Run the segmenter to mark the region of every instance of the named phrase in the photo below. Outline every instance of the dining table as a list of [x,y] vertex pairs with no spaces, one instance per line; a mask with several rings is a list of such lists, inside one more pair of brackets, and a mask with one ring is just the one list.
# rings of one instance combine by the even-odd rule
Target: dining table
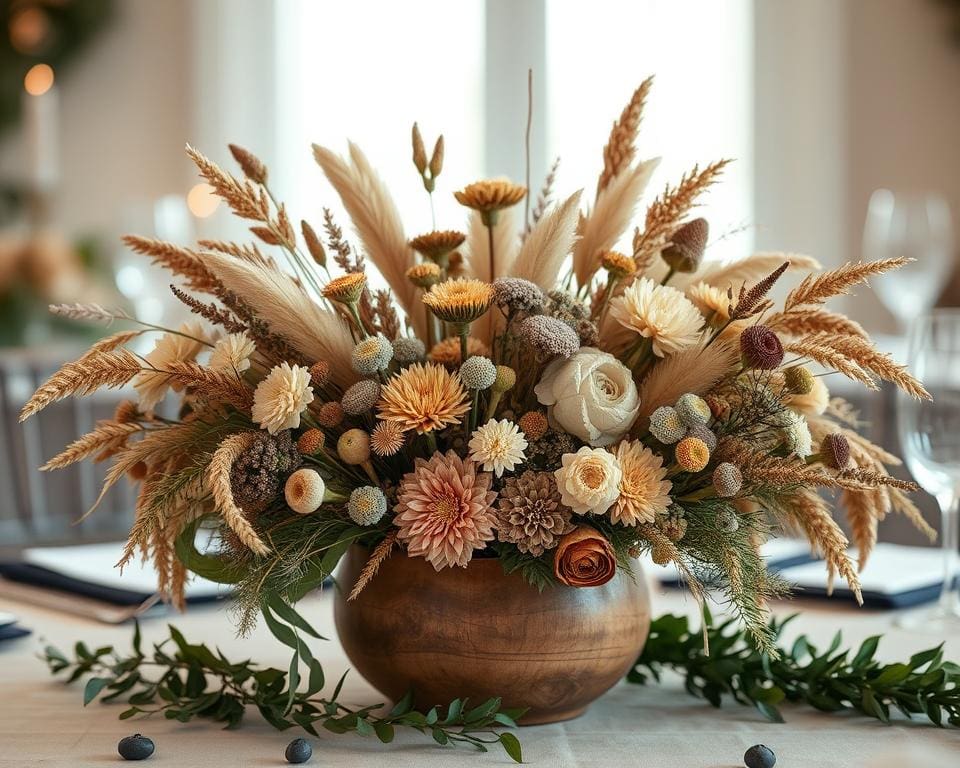
[[[116,749],[121,738],[138,732],[150,737],[157,746],[149,765],[245,768],[285,765],[284,748],[295,736],[306,736],[313,745],[313,766],[378,766],[432,768],[500,766],[514,764],[496,744],[485,755],[467,747],[438,746],[428,735],[398,730],[395,742],[387,745],[355,733],[339,735],[320,730],[319,738],[297,731],[276,732],[251,708],[238,729],[226,730],[217,722],[198,720],[182,723],[157,716],[118,720],[125,704],[93,702],[83,707],[83,683],[68,684],[51,675],[41,657],[44,646],[54,645],[69,656],[77,640],[91,647],[113,645],[123,652],[131,647],[132,624],[111,625],[0,598],[0,611],[14,612],[33,635],[0,645],[0,768],[79,768],[123,762]],[[575,720],[518,729],[525,764],[555,768],[733,768],[744,765],[744,752],[752,745],[764,743],[776,753],[778,768],[956,768],[960,763],[960,729],[939,728],[895,715],[889,725],[854,712],[824,713],[796,703],[782,706],[785,723],[768,722],[755,709],[726,700],[720,709],[685,692],[682,676],[668,672],[660,682],[643,685],[620,682]],[[910,654],[942,643],[947,659],[960,660],[960,633],[944,637],[920,627],[908,630],[897,625],[904,612],[860,609],[842,600],[806,600],[776,602],[771,609],[780,617],[800,612],[785,630],[785,643],[801,632],[825,646],[842,629],[844,646],[855,648],[870,635],[883,635],[876,655],[883,661],[905,660]],[[261,625],[246,637],[237,636],[229,599],[191,607],[184,613],[142,619],[143,647],[169,636],[168,623],[174,623],[188,640],[215,646],[232,659],[252,659],[259,664],[286,669],[290,652]],[[304,599],[297,608],[328,641],[314,640],[313,655],[322,662],[329,682],[350,668],[348,660],[335,635],[332,588]],[[653,612],[700,616],[697,604],[682,591],[654,585]],[[356,672],[347,674],[340,699],[359,706],[384,701]]]

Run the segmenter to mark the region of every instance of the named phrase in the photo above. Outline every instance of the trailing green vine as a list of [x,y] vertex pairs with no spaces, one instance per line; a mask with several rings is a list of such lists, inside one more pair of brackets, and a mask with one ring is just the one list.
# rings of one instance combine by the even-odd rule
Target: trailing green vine
[[[109,645],[92,650],[77,642],[72,660],[50,645],[45,650],[44,659],[54,674],[68,672],[67,683],[88,675],[84,690],[84,703],[125,699],[129,706],[119,718],[156,714],[182,722],[205,717],[235,729],[241,722],[247,705],[255,706],[265,720],[280,731],[297,726],[316,736],[318,726],[337,734],[352,732],[390,743],[397,728],[409,728],[429,736],[440,745],[465,744],[486,752],[489,745],[499,744],[515,762],[522,762],[521,744],[513,733],[501,729],[515,727],[524,711],[503,708],[498,697],[471,707],[464,698],[424,711],[416,710],[410,693],[384,715],[380,704],[353,709],[339,701],[345,675],[339,679],[329,697],[321,695],[326,683],[322,667],[301,635],[325,640],[287,603],[274,599],[263,610],[265,622],[276,638],[294,651],[288,670],[258,666],[250,661],[234,662],[203,644],[191,644],[171,625],[169,638],[144,653],[139,626],[135,629],[131,655],[122,655]],[[911,719],[918,715],[938,726],[960,726],[960,666],[942,659],[942,645],[913,655],[907,662],[883,664],[874,659],[881,636],[868,637],[855,653],[840,649],[842,637],[839,631],[826,649],[820,652],[806,636],[800,636],[789,648],[779,647],[779,658],[758,651],[750,634],[731,620],[708,629],[710,654],[704,652],[702,632],[684,617],[667,614],[653,621],[646,647],[626,679],[633,684],[659,682],[664,669],[684,674],[686,691],[720,708],[726,698],[755,708],[767,719],[782,723],[781,703],[804,703],[826,712],[853,710],[888,723],[894,709]],[[772,636],[779,639],[790,619],[770,622]]]

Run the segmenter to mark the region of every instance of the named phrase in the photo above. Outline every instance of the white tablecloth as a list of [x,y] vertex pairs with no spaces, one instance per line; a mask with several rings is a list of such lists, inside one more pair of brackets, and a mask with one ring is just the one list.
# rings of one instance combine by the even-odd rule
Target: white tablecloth
[[[768,724],[753,710],[730,703],[720,710],[686,695],[675,678],[658,687],[621,684],[593,705],[586,715],[571,722],[519,729],[526,762],[534,766],[602,768],[731,768],[742,765],[742,754],[751,744],[766,743],[778,754],[778,768],[904,768],[908,766],[935,768],[960,765],[960,730],[942,730],[903,721],[887,726],[858,715],[823,715],[799,706],[785,709],[786,724]],[[121,737],[138,731],[150,736],[158,747],[149,765],[248,768],[285,764],[282,750],[296,732],[275,732],[251,710],[239,731],[225,732],[209,721],[180,724],[160,719],[117,721],[124,705],[81,705],[82,686],[55,682],[35,654],[48,641],[67,651],[80,638],[93,647],[109,643],[128,649],[132,628],[108,626],[0,600],[0,609],[19,614],[35,636],[0,646],[0,767],[36,766],[74,768],[118,762],[116,744]],[[473,768],[513,764],[498,747],[485,756],[463,748],[442,748],[418,734],[399,734],[391,746],[354,735],[339,736],[325,732],[314,744],[313,766],[389,765],[395,768],[469,765]],[[960,638],[901,631],[892,625],[893,615],[809,602],[779,605],[776,612],[804,611],[792,629],[827,644],[837,628],[843,628],[846,644],[857,644],[870,634],[885,633],[878,656],[894,661],[946,639],[947,658],[960,659]],[[235,638],[226,606],[198,608],[173,619],[188,639],[219,646],[229,656],[285,668],[289,654],[261,628],[250,639]],[[301,607],[323,636],[334,637],[331,597],[327,595],[302,602]],[[314,652],[325,666],[328,680],[335,680],[348,664],[336,640],[315,645]],[[348,676],[343,699],[360,705],[381,700],[358,675]],[[655,612],[695,612],[690,602],[674,592],[655,595]],[[144,641],[166,637],[166,620],[144,622]]]

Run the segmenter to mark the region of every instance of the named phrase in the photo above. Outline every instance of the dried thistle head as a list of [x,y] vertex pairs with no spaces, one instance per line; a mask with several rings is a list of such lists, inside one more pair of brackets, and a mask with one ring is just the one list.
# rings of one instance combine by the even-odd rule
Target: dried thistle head
[[697,270],[703,258],[709,235],[709,225],[705,218],[696,218],[682,225],[670,237],[671,244],[661,252],[661,256],[667,264],[677,272],[693,273]]
[[820,459],[827,466],[833,469],[842,470],[846,468],[850,460],[850,446],[846,437],[839,433],[833,433],[825,436],[822,441],[820,447]]

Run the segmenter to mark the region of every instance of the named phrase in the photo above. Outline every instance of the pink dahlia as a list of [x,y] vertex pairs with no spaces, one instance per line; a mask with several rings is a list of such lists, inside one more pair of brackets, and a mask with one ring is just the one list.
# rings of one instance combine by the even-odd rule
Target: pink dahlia
[[451,450],[444,455],[436,452],[429,460],[417,459],[414,471],[406,474],[400,485],[394,522],[399,528],[398,538],[405,543],[410,556],[423,556],[438,571],[447,566],[466,566],[476,549],[482,549],[486,542],[494,539],[496,514],[492,507],[497,494],[491,490],[492,475],[478,471],[475,462],[462,459]]

